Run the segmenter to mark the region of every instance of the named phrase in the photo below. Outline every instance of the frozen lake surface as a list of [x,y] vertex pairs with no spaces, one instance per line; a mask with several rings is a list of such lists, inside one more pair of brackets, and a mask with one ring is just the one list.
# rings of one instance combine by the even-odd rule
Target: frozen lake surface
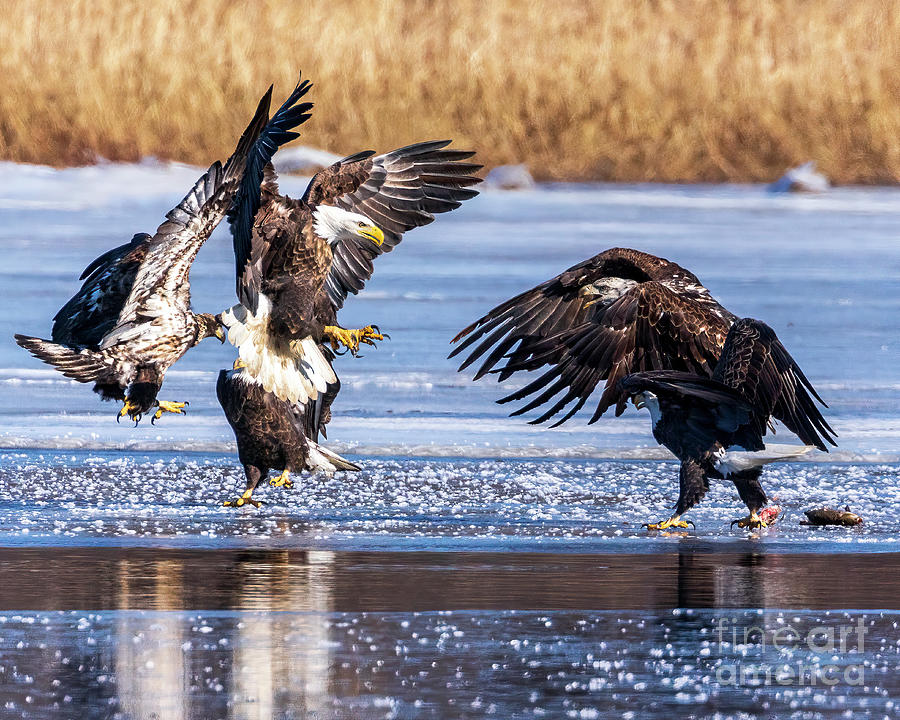
[[[293,490],[261,488],[262,510],[221,508],[243,482],[230,431],[214,399],[215,374],[233,361],[234,349],[206,340],[168,374],[162,398],[191,401],[190,414],[136,427],[113,421],[117,408],[31,358],[11,341],[13,332],[48,336],[51,316],[74,291],[81,269],[101,252],[155,226],[199,175],[197,168],[149,163],[64,170],[4,165],[0,177],[0,303],[0,468],[0,713],[4,717],[85,717],[234,718],[605,717],[889,717],[897,714],[900,640],[900,492],[900,190],[840,188],[821,196],[771,196],[756,186],[555,186],[517,193],[489,192],[408,237],[379,263],[366,292],[348,302],[340,320],[347,327],[376,323],[393,338],[361,357],[337,360],[343,384],[328,443],[364,466],[359,474],[300,478]],[[632,247],[673,259],[696,273],[726,308],[770,323],[831,407],[825,415],[840,435],[837,451],[766,470],[762,484],[786,511],[777,526],[756,535],[729,528],[744,513],[732,486],[720,482],[689,516],[698,526],[691,533],[646,534],[639,524],[666,517],[677,495],[677,465],[652,440],[648,416],[634,411],[587,426],[591,405],[562,428],[531,427],[493,402],[523,382],[472,381],[445,358],[455,332],[501,301],[612,245]],[[234,302],[230,238],[222,227],[201,252],[191,275],[195,309],[217,312]],[[866,520],[860,528],[809,529],[798,524],[804,508],[849,505]],[[805,642],[812,627],[842,632],[861,621],[868,630],[862,647],[820,649]],[[805,639],[791,648],[771,641],[787,625]],[[817,685],[770,675],[798,665]],[[762,628],[745,641],[718,634],[721,628]],[[281,187],[300,195],[306,181],[287,177]]]

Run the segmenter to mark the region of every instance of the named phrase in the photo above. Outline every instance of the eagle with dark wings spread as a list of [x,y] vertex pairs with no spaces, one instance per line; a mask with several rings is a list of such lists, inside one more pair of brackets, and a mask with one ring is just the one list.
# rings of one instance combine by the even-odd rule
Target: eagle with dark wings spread
[[334,164],[314,176],[300,200],[281,195],[270,160],[259,156],[250,168],[230,216],[236,260],[238,304],[221,315],[231,341],[239,350],[240,358],[250,375],[281,399],[303,403],[314,399],[337,381],[328,357],[321,350],[326,343],[336,350],[344,345],[355,353],[361,344],[383,339],[376,327],[347,330],[337,324],[337,314],[349,293],[358,294],[372,274],[374,258],[393,249],[407,231],[434,221],[434,215],[458,208],[462,202],[478,194],[469,187],[481,181],[472,174],[482,166],[464,161],[475,153],[445,148],[450,140],[418,143],[376,157],[372,151],[357,153]]
[[297,103],[310,85],[301,81],[279,111],[267,123],[272,88],[263,96],[252,119],[226,164],[214,163],[179,204],[168,213],[154,235],[138,234],[131,241],[100,256],[84,270],[82,289],[56,314],[51,341],[16,334],[16,342],[40,359],[55,366],[63,375],[90,384],[105,399],[125,401],[119,417],[127,415],[136,422],[153,407],[158,408],[153,419],[158,419],[163,411],[182,413],[186,403],[156,401],[166,370],[194,345],[208,336],[225,340],[217,318],[207,313],[193,314],[190,305],[189,271],[197,252],[227,212],[245,176],[248,159],[254,157],[260,146],[277,146],[298,136],[290,130],[308,119],[309,103]]
[[248,162],[248,170],[229,215],[235,250],[238,304],[221,315],[230,342],[240,350],[233,371],[221,373],[218,387],[219,401],[235,433],[247,481],[243,495],[226,506],[258,505],[251,493],[270,469],[283,471],[271,484],[288,485],[289,473],[309,469],[328,472],[359,468],[315,443],[330,418],[330,407],[341,386],[331,363],[342,345],[355,355],[361,344],[372,344],[384,338],[376,326],[348,330],[338,325],[337,314],[349,294],[358,294],[374,271],[374,259],[398,246],[405,232],[433,222],[435,214],[449,212],[478,193],[470,187],[481,180],[473,174],[482,166],[466,161],[475,153],[447,148],[451,141],[430,141],[407,146],[379,156],[369,150],[344,158],[314,176],[300,200],[281,195],[271,161],[275,148],[262,147]]
[[[650,529],[688,526],[679,516],[703,497],[710,477],[730,477],[752,513],[741,526],[760,526],[757,510],[767,501],[758,481],[761,464],[797,455],[807,448],[764,452],[762,438],[772,418],[779,420],[805,444],[827,451],[827,443],[834,445],[835,434],[815,404],[822,399],[768,326],[750,319],[740,320],[716,301],[695,275],[674,262],[632,249],[613,248],[568,269],[556,277],[497,306],[453,338],[460,344],[449,357],[470,349],[460,371],[481,360],[474,379],[495,372],[501,381],[520,371],[541,371],[535,379],[498,402],[526,401],[513,415],[543,408],[533,423],[542,423],[561,414],[554,427],[571,418],[602,384],[602,394],[589,422],[594,423],[613,405],[618,417],[630,399],[654,412],[654,436],[682,460],[681,489],[675,515],[665,522],[649,524]],[[736,456],[728,451],[735,446],[750,454]]]

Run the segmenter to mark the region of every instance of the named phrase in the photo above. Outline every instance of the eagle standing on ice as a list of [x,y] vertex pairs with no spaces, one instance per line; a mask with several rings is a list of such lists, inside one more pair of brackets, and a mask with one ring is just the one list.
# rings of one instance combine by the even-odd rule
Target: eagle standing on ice
[[[756,512],[766,500],[758,481],[758,467],[775,453],[738,457],[723,452],[733,444],[758,452],[770,416],[779,420],[805,443],[827,452],[826,442],[835,445],[834,435],[812,398],[824,403],[770,328],[754,320],[740,320],[717,302],[694,275],[674,262],[632,249],[613,248],[568,269],[560,275],[499,305],[457,335],[453,342],[462,341],[450,358],[478,343],[458,370],[462,371],[488,353],[476,373],[475,380],[492,371],[502,381],[517,372],[549,367],[525,387],[499,400],[503,403],[531,398],[513,416],[550,405],[533,423],[541,423],[565,411],[556,427],[581,409],[600,383],[606,383],[590,422],[595,422],[614,404],[617,417],[623,412],[630,397],[655,411],[654,388],[658,389],[659,416],[654,416],[654,435],[683,460],[681,493],[674,517],[648,528],[688,527],[679,515],[700,500],[708,487],[708,477],[729,476],[752,512],[740,526],[760,526]],[[704,422],[701,440],[693,423],[702,415]],[[694,402],[690,413],[679,405],[677,400]]]
[[154,236],[137,234],[130,243],[114,249],[93,261],[81,276],[86,279],[80,291],[55,316],[53,342],[16,334],[17,343],[70,378],[90,384],[105,399],[125,401],[118,417],[127,415],[136,422],[153,407],[158,407],[153,419],[158,419],[164,411],[182,414],[185,403],[156,401],[166,370],[197,342],[210,336],[225,340],[218,321],[211,313],[194,314],[190,308],[189,270],[196,254],[227,211],[240,184],[248,159],[259,145],[281,144],[298,136],[288,130],[306,121],[311,104],[295,104],[310,86],[301,82],[270,123],[266,124],[272,88],[262,98],[254,116],[225,167],[216,161],[167,217]]
[[289,473],[298,473],[304,470],[332,473],[336,471],[359,471],[359,467],[316,443],[313,429],[307,426],[308,419],[305,407],[280,399],[257,383],[250,381],[238,360],[231,371],[220,370],[216,388],[218,399],[235,434],[240,458],[246,477],[246,489],[240,498],[223,502],[226,507],[240,507],[247,503],[259,508],[261,502],[251,497],[258,483],[268,476],[270,469],[281,470],[281,474],[268,482],[275,487],[293,487]]
[[[742,318],[732,325],[712,378],[670,370],[641,372],[626,376],[619,383],[619,392],[639,409],[647,407],[650,412],[654,438],[680,459],[680,493],[673,516],[666,521],[647,525],[650,530],[687,526],[679,517],[700,501],[708,490],[710,478],[732,480],[751,515],[733,522],[742,527],[758,528],[767,525],[758,514],[768,500],[759,480],[764,464],[796,458],[815,448],[828,451],[822,439],[832,442],[831,428],[817,417],[818,409],[796,392],[796,382],[804,384],[820,400],[800,369],[768,325],[750,318]],[[763,438],[770,418],[778,405],[787,425],[810,445],[765,445]]]

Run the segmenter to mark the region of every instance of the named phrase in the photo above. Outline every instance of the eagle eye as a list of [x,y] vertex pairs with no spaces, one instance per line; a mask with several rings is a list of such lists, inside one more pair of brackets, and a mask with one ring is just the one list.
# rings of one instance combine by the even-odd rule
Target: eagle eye
[[360,221],[357,223],[360,228],[367,226],[366,225],[366,223],[362,221]]

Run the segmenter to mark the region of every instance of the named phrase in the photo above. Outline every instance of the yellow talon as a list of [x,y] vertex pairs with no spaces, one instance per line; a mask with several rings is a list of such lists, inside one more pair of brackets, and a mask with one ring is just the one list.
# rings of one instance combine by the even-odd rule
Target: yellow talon
[[338,326],[325,326],[324,331],[324,335],[330,342],[332,349],[336,351],[343,345],[350,350],[351,354],[356,355],[361,344],[365,344],[375,346],[375,341],[380,341],[385,339],[385,335],[382,334],[377,326],[370,325],[363,328],[357,329],[345,329]]
[[151,420],[151,424],[155,424],[155,421],[161,418],[164,412],[167,412],[175,414],[186,414],[185,407],[190,404],[187,402],[159,401],[157,404],[158,408]]
[[259,509],[262,504],[262,502],[252,498],[252,490],[248,489],[243,493],[241,497],[233,501],[227,500],[223,502],[223,506],[228,507],[241,507],[248,503]]
[[289,479],[289,470],[287,468],[276,478],[270,479],[269,482],[270,486],[292,488],[293,486],[293,481]]
[[122,408],[117,415],[117,424],[121,418],[127,416],[134,421],[136,427],[142,417],[142,413],[139,410],[139,405],[135,404],[131,400],[126,398],[126,399]]
[[693,522],[681,520],[680,516],[676,515],[664,521],[657,523],[644,524],[640,527],[646,527],[649,531],[662,530],[666,530],[672,528],[682,528],[687,529],[690,525],[695,527]]
[[758,514],[754,511],[748,516],[731,522],[731,528],[736,524],[740,528],[744,528],[757,529],[766,528],[770,525],[760,518]]

